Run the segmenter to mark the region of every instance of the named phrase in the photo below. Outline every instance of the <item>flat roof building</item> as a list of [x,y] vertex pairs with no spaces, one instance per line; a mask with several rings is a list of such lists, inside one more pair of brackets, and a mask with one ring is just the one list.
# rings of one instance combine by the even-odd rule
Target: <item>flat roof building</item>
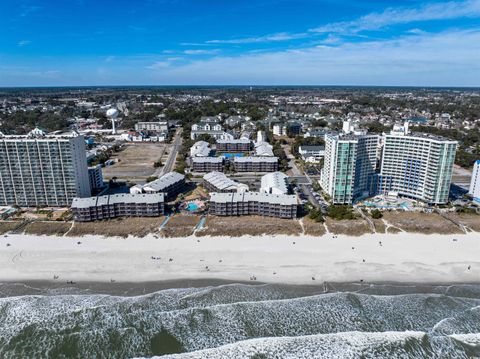
[[135,130],[138,131],[160,132],[168,132],[168,121],[158,121],[154,122],[137,122],[135,125]]
[[217,152],[248,152],[252,150],[252,141],[247,138],[241,138],[239,139],[220,139],[216,141],[216,148]]
[[398,195],[423,201],[430,204],[444,204],[448,202],[453,168],[458,142],[443,137],[425,133],[409,133],[408,122],[403,125],[395,125],[391,133],[386,135],[384,141],[380,175],[378,182],[378,193],[393,193]]
[[480,160],[477,160],[474,165],[471,181],[468,194],[471,195],[476,202],[480,203]]
[[223,171],[223,163],[224,161],[222,157],[196,157],[192,159],[192,171],[195,172],[201,173],[215,171],[219,172]]
[[351,204],[372,194],[371,188],[371,184],[375,177],[377,161],[377,155],[379,140],[379,136],[374,134],[368,134],[364,131],[351,132],[350,126],[344,126],[344,133],[338,134],[327,134],[325,137],[325,152],[324,165],[321,171],[320,184],[322,188],[331,198],[334,204]]
[[84,222],[110,219],[120,217],[153,217],[162,215],[164,212],[164,197],[163,193],[143,194],[120,194],[83,198],[74,198],[71,207],[74,217],[76,221]]
[[253,192],[246,192],[242,193],[211,193],[209,203],[209,214],[220,216],[260,215],[265,216],[283,218],[295,218],[297,214],[298,201],[296,195],[282,195]]
[[76,134],[57,136],[50,136],[38,130],[26,136],[7,136],[0,133],[0,205],[7,206],[17,205],[24,207],[51,206],[70,206],[74,197],[89,197],[91,193],[86,156],[85,142],[84,137]]
[[252,157],[249,156],[245,157],[235,157],[233,162],[234,164],[234,168],[236,172],[274,172],[278,170],[278,158],[274,156],[272,157],[268,156],[256,157]]

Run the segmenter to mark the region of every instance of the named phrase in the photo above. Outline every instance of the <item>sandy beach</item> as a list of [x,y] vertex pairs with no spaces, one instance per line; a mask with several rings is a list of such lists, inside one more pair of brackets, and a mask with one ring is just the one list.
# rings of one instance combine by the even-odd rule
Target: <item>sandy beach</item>
[[91,236],[79,238],[47,236],[9,235],[0,239],[0,281],[18,281],[53,280],[65,283],[69,281],[128,282],[137,282],[216,278],[221,280],[295,284],[318,284],[322,282],[361,282],[456,283],[478,282],[480,275],[480,234],[474,233],[459,235],[428,235],[401,233],[397,234],[372,234],[356,237],[326,235],[322,237],[273,236],[232,238],[214,237],[158,238],[151,236],[143,238],[107,238]]

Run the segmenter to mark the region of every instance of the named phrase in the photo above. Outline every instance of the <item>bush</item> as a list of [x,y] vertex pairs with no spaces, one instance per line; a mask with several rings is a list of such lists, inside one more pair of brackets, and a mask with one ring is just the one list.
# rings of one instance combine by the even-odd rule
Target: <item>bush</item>
[[372,210],[370,214],[373,219],[379,219],[383,217],[383,215],[380,210],[376,209],[375,209],[373,210]]
[[315,221],[315,222],[322,223],[324,222],[324,219],[321,210],[316,208],[312,208],[309,214],[309,218]]
[[328,207],[328,216],[331,218],[339,220],[346,220],[355,219],[356,217],[351,206],[343,205],[332,205]]

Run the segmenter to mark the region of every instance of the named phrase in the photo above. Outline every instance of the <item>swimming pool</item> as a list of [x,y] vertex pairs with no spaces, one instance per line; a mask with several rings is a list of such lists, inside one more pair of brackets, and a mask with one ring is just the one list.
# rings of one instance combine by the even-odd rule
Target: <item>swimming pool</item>
[[238,157],[242,157],[245,155],[242,153],[225,153],[221,155],[224,156],[226,158]]
[[199,206],[195,203],[191,202],[190,204],[189,202],[186,208],[186,210],[192,212],[198,210]]

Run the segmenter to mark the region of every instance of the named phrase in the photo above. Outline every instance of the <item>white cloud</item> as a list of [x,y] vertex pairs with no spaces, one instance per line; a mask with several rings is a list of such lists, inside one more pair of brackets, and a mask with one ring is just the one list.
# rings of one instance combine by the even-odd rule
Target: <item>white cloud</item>
[[30,44],[32,42],[29,40],[22,40],[18,42],[17,45],[18,47],[22,47]]
[[299,33],[295,34],[283,32],[279,33],[262,36],[256,37],[251,37],[234,39],[224,40],[210,40],[205,42],[208,44],[242,44],[255,43],[270,42],[285,41],[303,38],[307,37],[309,35],[306,33]]
[[411,35],[391,40],[369,41],[353,43],[346,43],[332,47],[328,46],[314,47],[292,51],[285,51],[242,55],[234,57],[219,56],[211,59],[199,60],[165,69],[161,69],[157,72],[158,80],[163,83],[180,84],[315,84],[374,85],[463,86],[477,86],[480,82],[480,31],[452,31],[436,34]]
[[196,49],[190,49],[188,50],[184,50],[183,53],[187,55],[211,55],[219,53],[219,49],[206,50]]
[[155,70],[160,69],[168,68],[171,64],[171,62],[169,61],[157,61],[152,64],[146,67],[149,69]]
[[480,0],[468,0],[466,1],[456,1],[428,4],[413,8],[389,8],[379,13],[370,13],[355,20],[331,23],[310,30],[311,32],[330,33],[354,33],[366,30],[377,30],[391,25],[408,23],[421,21],[444,20],[459,18],[475,18],[480,17]]

